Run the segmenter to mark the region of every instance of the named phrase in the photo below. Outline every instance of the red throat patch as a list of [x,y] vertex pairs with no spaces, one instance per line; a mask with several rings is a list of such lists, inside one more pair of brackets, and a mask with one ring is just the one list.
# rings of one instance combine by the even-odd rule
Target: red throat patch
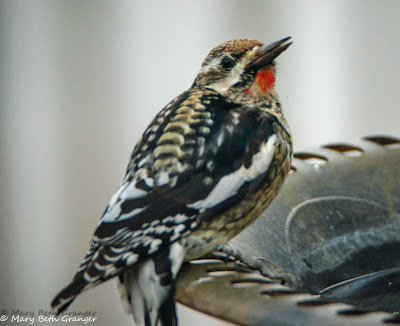
[[257,73],[255,78],[256,82],[262,91],[265,92],[275,87],[276,80],[275,77],[275,72],[270,68],[265,68]]

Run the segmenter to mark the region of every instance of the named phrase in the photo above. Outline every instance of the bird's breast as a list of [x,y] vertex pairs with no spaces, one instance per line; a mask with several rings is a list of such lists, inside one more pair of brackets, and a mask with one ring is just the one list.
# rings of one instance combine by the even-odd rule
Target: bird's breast
[[203,221],[195,231],[188,237],[181,239],[181,243],[185,250],[185,261],[198,258],[213,250],[218,246],[225,243],[235,236],[259,217],[265,210],[278,193],[282,185],[290,170],[291,162],[292,149],[289,135],[282,129],[279,136],[281,140],[278,144],[274,156],[262,185],[259,189],[253,192],[249,192],[244,198],[224,212],[207,221]]

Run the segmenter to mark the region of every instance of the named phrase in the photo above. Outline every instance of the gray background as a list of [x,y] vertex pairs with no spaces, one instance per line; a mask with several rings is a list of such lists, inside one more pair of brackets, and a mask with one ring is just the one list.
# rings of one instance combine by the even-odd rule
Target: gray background
[[[400,1],[221,1],[35,1],[11,0],[0,2],[0,291],[0,309],[32,311],[47,309],[52,296],[70,280],[87,249],[90,236],[106,204],[120,182],[132,148],[150,120],[164,105],[191,85],[203,59],[213,47],[226,40],[238,38],[253,38],[269,42],[291,35],[295,44],[279,58],[278,90],[294,135],[296,148],[399,128],[400,117],[399,103],[400,49]],[[131,325],[131,319],[122,313],[113,282],[109,282],[80,296],[70,309],[76,311],[96,310],[98,319],[95,325]],[[186,309],[179,308],[181,325],[220,325],[220,323]]]

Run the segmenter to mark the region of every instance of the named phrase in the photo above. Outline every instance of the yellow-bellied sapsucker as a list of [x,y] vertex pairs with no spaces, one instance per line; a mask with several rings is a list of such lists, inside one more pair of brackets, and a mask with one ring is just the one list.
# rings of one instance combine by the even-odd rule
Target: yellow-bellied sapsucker
[[153,120],[134,149],[123,182],[111,199],[93,235],[89,250],[71,283],[62,290],[51,303],[57,314],[65,310],[80,293],[89,288],[117,276],[127,300],[129,309],[137,325],[155,325],[159,321],[164,325],[176,325],[174,294],[174,281],[183,262],[202,256],[228,241],[256,219],[265,209],[278,192],[290,169],[292,150],[292,140],[289,127],[283,115],[280,100],[274,88],[276,71],[274,59],[290,45],[288,38],[266,45],[256,40],[246,39],[229,41],[214,48],[206,58],[191,88],[174,99]]

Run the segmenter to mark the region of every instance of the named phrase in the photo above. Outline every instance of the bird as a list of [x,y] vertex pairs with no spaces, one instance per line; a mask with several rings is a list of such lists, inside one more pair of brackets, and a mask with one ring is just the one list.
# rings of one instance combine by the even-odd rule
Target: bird
[[51,304],[56,315],[62,313],[81,292],[116,277],[126,311],[132,314],[134,324],[149,326],[159,325],[170,326],[178,324],[174,297],[175,291],[175,280],[183,263],[201,257],[223,245],[254,221],[266,209],[277,194],[290,171],[293,149],[292,135],[287,121],[284,116],[280,99],[275,88],[277,68],[275,59],[292,44],[289,37],[268,44],[252,39],[237,39],[225,42],[213,48],[204,61],[191,87],[166,105],[153,119],[133,149],[122,183],[110,200],[92,236],[89,249],[71,282],[56,295]]

